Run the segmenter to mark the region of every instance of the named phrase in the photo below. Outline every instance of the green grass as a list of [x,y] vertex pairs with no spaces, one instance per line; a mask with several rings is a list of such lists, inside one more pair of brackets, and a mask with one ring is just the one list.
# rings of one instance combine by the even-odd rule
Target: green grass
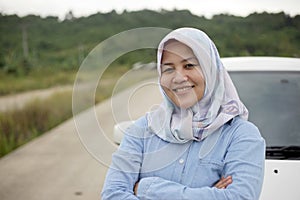
[[34,70],[28,74],[24,75],[19,75],[7,74],[0,71],[0,96],[33,90],[39,89],[43,89],[60,85],[64,85],[73,84],[77,71],[78,70],[60,71],[48,69],[41,69],[39,70]]
[[0,113],[0,157],[8,153],[19,146],[42,134],[45,131],[49,130],[63,121],[69,118],[72,114],[72,110],[70,106],[71,102],[71,92],[66,93],[59,93],[55,94],[47,99],[41,100],[33,100],[25,105],[22,109],[16,110],[11,110]]

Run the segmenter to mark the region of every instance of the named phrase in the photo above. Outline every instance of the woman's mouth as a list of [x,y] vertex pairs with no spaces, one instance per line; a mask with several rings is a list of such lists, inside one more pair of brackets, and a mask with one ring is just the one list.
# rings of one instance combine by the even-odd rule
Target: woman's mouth
[[172,89],[172,91],[176,93],[177,94],[185,93],[186,92],[192,89],[193,88],[195,87],[193,86],[187,86],[183,87],[180,87]]

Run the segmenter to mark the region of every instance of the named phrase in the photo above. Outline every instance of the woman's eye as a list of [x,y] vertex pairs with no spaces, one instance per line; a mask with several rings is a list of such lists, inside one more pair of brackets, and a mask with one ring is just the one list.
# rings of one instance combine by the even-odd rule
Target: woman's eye
[[166,68],[162,70],[162,73],[169,72],[171,72],[175,69],[171,68]]
[[186,68],[192,68],[196,66],[196,64],[194,64],[188,63],[190,64],[186,64],[185,67]]

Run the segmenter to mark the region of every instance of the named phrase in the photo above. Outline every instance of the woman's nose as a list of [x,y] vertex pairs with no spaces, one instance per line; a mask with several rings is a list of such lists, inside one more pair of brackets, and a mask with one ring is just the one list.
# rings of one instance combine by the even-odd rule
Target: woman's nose
[[178,72],[177,70],[173,78],[173,82],[175,83],[179,83],[187,81],[188,79],[187,75],[182,71],[178,70]]

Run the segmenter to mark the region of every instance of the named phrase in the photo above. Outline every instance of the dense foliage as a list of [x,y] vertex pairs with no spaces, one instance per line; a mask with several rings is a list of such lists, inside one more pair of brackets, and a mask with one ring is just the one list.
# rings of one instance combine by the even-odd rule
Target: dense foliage
[[[254,13],[246,17],[240,17],[222,14],[214,16],[210,19],[200,16],[194,15],[186,10],[162,11],[141,10],[143,11],[125,12],[119,14],[114,11],[107,13],[98,13],[87,17],[73,18],[70,12],[66,19],[62,21],[55,17],[50,17],[42,18],[38,16],[31,15],[21,18],[15,15],[0,15],[0,71],[13,74],[28,72],[33,68],[43,68],[47,67],[61,70],[74,69],[78,68],[86,55],[99,43],[105,39],[119,32],[133,28],[150,26],[159,27],[164,27],[172,29],[185,26],[199,28],[208,33],[215,42],[222,57],[231,56],[243,56],[248,55],[255,56],[279,56],[300,57],[300,16],[291,17],[282,12],[274,14],[266,13]],[[141,51],[126,55],[125,58],[120,58],[117,62],[130,65],[138,61],[144,62],[153,60],[155,53],[152,51]]]

